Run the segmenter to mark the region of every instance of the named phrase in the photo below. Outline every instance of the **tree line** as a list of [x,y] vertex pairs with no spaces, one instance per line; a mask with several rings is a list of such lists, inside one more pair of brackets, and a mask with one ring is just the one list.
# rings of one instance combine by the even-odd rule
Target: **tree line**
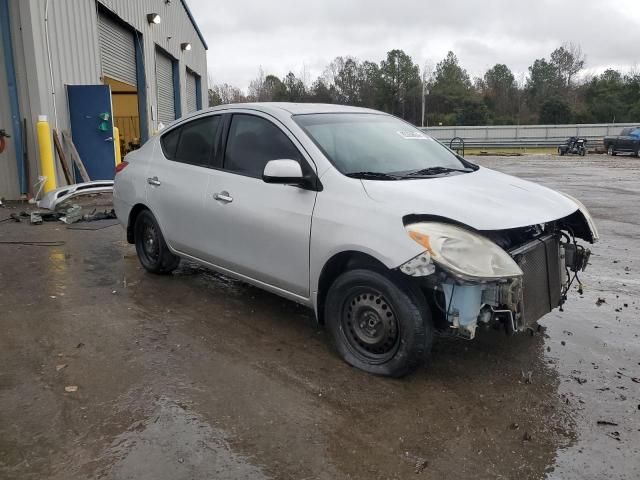
[[[611,69],[594,76],[580,76],[585,67],[585,57],[579,45],[567,43],[553,50],[548,58],[536,59],[528,69],[528,73],[517,78],[506,64],[495,64],[480,77],[472,78],[451,50],[434,68],[422,68],[403,50],[391,50],[380,63],[349,57],[336,57],[317,79],[310,84],[290,71],[283,79],[259,70],[258,76],[252,80],[246,93],[235,86],[210,82],[209,105],[245,102],[268,102],[272,101],[333,103],[366,107],[384,111],[398,116],[417,125],[450,125],[550,124],[640,122],[640,73],[632,71],[626,73]],[[423,97],[425,101],[425,111],[423,117]]]

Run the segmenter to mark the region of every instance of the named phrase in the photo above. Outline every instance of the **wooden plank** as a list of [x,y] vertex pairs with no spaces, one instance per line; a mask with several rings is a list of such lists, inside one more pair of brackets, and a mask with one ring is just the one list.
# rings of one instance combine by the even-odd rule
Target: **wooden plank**
[[82,161],[72,140],[70,133],[67,131],[63,131],[62,134],[63,141],[69,149],[72,159],[79,171],[83,182],[89,182],[90,178]]
[[68,185],[73,184],[73,180],[67,164],[66,157],[59,139],[57,130],[53,129],[53,137],[55,149],[57,153],[64,175],[66,181]]

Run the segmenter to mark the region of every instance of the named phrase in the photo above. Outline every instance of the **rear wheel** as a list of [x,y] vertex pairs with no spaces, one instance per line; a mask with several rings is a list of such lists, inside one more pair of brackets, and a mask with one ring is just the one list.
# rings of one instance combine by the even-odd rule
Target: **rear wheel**
[[391,279],[388,275],[370,270],[359,269],[346,272],[338,277],[331,287],[326,298],[325,319],[334,344],[339,353],[345,361],[353,366],[373,374],[395,377],[406,375],[421,363],[430,350],[433,337],[433,329],[429,309],[419,293],[406,288]]
[[177,268],[180,262],[180,258],[172,253],[169,249],[163,237],[159,226],[151,211],[145,210],[139,214],[136,220],[134,230],[134,237],[137,254],[142,265],[145,269],[151,273],[160,274],[168,274]]
[[613,146],[614,145],[609,145],[607,152],[609,156],[615,156],[616,154],[616,152]]

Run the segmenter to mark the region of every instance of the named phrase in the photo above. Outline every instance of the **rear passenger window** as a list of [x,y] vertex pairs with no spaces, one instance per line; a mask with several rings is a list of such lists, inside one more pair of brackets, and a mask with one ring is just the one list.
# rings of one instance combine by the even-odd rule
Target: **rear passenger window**
[[216,152],[218,133],[221,123],[220,116],[210,116],[203,118],[191,121],[185,124],[177,129],[167,133],[161,140],[162,145],[165,155],[168,159],[183,163],[201,166],[211,166],[212,160]]
[[165,157],[171,160],[175,160],[175,155],[179,139],[181,130],[181,128],[176,128],[167,133],[162,136],[160,141]]
[[233,115],[228,137],[224,162],[224,169],[244,175],[261,179],[266,163],[271,160],[282,159],[292,159],[304,164],[298,150],[284,133],[272,123],[260,117],[242,114]]

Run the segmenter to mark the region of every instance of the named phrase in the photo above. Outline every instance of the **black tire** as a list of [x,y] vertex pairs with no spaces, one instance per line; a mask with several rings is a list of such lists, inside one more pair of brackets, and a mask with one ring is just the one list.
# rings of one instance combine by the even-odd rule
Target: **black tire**
[[134,231],[134,237],[137,254],[142,265],[148,272],[156,274],[168,274],[177,268],[180,262],[180,258],[172,253],[169,249],[165,241],[159,226],[154,216],[149,210],[145,210],[138,215],[135,222]]
[[433,329],[431,317],[427,304],[420,292],[391,279],[391,275],[370,270],[358,269],[345,272],[334,281],[327,295],[325,307],[325,322],[335,347],[343,359],[352,366],[376,375],[395,377],[400,377],[409,373],[425,360],[426,355],[430,352],[433,339]]
[[565,155],[564,154],[564,150],[563,150],[560,148],[558,148],[558,154],[561,156]]
[[610,156],[616,156],[616,152],[612,144],[608,146],[607,154]]

